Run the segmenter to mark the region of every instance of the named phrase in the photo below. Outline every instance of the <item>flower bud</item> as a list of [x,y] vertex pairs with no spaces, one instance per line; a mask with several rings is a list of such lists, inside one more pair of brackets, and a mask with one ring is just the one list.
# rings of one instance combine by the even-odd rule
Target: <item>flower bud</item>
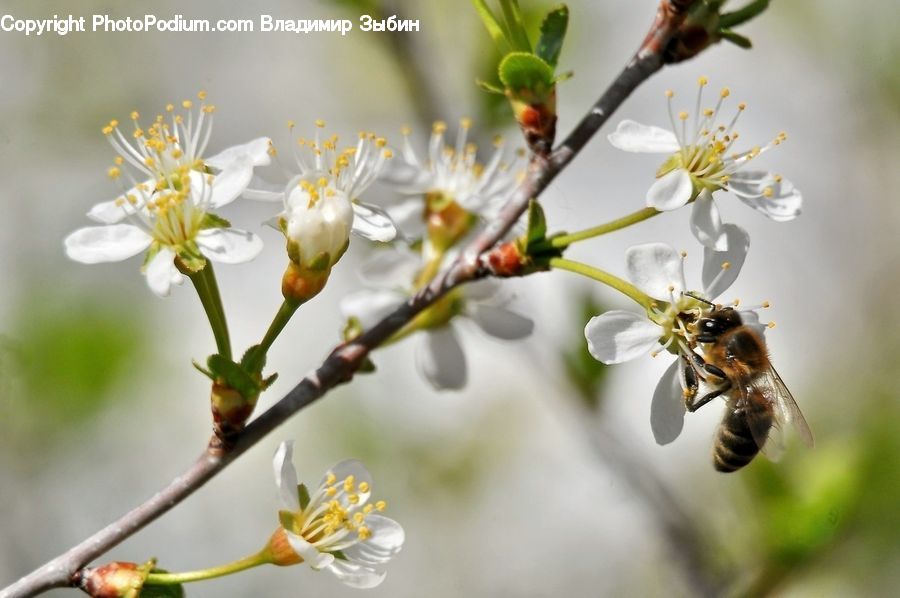
[[282,279],[282,294],[286,300],[298,304],[303,303],[313,298],[324,288],[330,274],[330,266],[326,270],[305,268],[292,261],[288,265]]
[[541,93],[536,93],[528,89],[514,91],[507,89],[506,93],[516,119],[529,147],[538,155],[547,155],[551,150],[555,138],[557,117],[556,110],[556,88],[554,84],[549,90],[545,90]]
[[271,559],[271,563],[278,566],[289,566],[303,562],[303,559],[295,552],[287,538],[284,526],[279,526],[271,536],[266,547]]
[[137,594],[144,582],[146,574],[140,566],[134,563],[122,562],[113,562],[99,567],[85,570],[82,574],[79,585],[86,593],[95,598],[118,598]]
[[346,193],[335,189],[324,176],[314,183],[301,178],[293,187],[287,196],[286,209],[281,226],[287,239],[287,249],[291,261],[305,269],[328,271],[340,258],[347,249],[354,216],[352,205]]
[[213,383],[211,391],[211,408],[216,436],[220,438],[226,438],[233,435],[243,429],[245,423],[252,413],[257,403],[258,395],[248,398],[244,397],[239,391],[224,384]]

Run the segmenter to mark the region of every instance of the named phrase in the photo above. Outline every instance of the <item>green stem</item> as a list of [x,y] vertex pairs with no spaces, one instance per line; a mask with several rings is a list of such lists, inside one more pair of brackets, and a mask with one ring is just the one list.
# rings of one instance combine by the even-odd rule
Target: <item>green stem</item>
[[723,29],[729,29],[741,24],[759,15],[769,7],[770,0],[756,0],[737,10],[732,12],[721,14],[719,21],[719,27]]
[[280,307],[259,346],[264,353],[267,353],[269,349],[279,335],[283,330],[295,312],[302,303],[297,301],[290,301],[286,299]]
[[592,238],[625,228],[653,217],[663,212],[653,208],[647,207],[622,217],[603,224],[573,233],[554,236],[535,246],[531,253],[536,254],[543,250],[554,249],[563,249],[576,242]]
[[227,564],[201,570],[178,573],[149,573],[143,585],[173,585],[216,578],[232,574],[261,565],[271,563],[271,556],[266,548],[257,553]]
[[582,263],[563,258],[555,257],[550,259],[546,262],[550,267],[570,271],[587,277],[602,283],[622,293],[633,300],[646,309],[650,309],[654,302],[653,299],[628,282],[617,277],[607,272]]
[[211,262],[207,261],[205,265],[199,272],[185,272],[193,283],[209,321],[216,343],[219,354],[228,359],[232,359],[232,351],[225,313],[216,279]]

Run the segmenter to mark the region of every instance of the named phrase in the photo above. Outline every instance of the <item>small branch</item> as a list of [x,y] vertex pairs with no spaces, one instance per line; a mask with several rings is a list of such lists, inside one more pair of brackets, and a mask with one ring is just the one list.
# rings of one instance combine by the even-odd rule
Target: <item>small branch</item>
[[558,149],[547,158],[532,157],[526,179],[495,220],[482,231],[451,266],[417,294],[371,329],[352,341],[337,347],[316,371],[306,377],[282,399],[248,425],[232,445],[223,445],[219,439],[213,437],[208,448],[188,470],[143,504],[66,552],[21,579],[0,593],[0,598],[19,598],[33,595],[51,588],[75,585],[80,569],[171,509],[295,413],[313,402],[335,387],[350,380],[366,356],[418,314],[456,286],[491,274],[483,266],[485,255],[514,225],[527,208],[529,200],[537,197],[568,164],[637,86],[663,66],[662,52],[683,20],[687,10],[697,0],[661,0],[657,17],[646,39],[630,62]]

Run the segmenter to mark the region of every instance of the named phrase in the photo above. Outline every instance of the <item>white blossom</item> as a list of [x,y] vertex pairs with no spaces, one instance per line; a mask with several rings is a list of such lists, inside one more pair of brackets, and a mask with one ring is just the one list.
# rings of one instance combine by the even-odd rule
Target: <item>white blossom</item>
[[381,584],[386,574],[374,567],[386,563],[401,550],[405,537],[403,528],[395,521],[380,514],[387,508],[384,501],[371,501],[372,478],[361,462],[354,460],[344,461],[329,469],[316,488],[308,490],[298,484],[298,478],[292,462],[293,442],[285,441],[278,446],[273,462],[277,487],[283,508],[281,515],[282,528],[292,549],[301,560],[314,570],[328,569],[343,583],[355,588],[370,588]]
[[731,94],[728,88],[721,89],[715,108],[702,108],[702,93],[708,79],[701,76],[693,121],[693,130],[688,130],[689,112],[682,111],[675,115],[672,108],[673,92],[667,91],[671,131],[629,120],[622,121],[608,138],[615,147],[631,152],[671,154],[657,172],[657,180],[649,189],[646,199],[647,206],[663,211],[678,209],[693,200],[691,228],[695,236],[704,246],[720,251],[727,250],[727,237],[713,196],[717,191],[728,190],[749,206],[777,222],[789,221],[801,213],[802,197],[792,184],[777,174],[758,170],[747,170],[746,165],[762,153],[786,140],[786,133],[780,133],[767,145],[740,152],[731,151],[740,136],[734,127],[746,104],[739,104],[737,113],[727,125],[717,124],[723,101]]
[[[416,364],[419,370],[436,390],[461,389],[467,382],[468,366],[457,328],[456,316],[463,316],[475,322],[481,330],[493,337],[506,340],[518,340],[530,335],[533,329],[533,321],[505,307],[509,299],[499,294],[498,283],[492,280],[484,280],[455,288],[414,319],[408,332],[422,332],[415,347]],[[422,276],[423,263],[419,256],[408,250],[399,249],[380,252],[363,265],[362,276],[372,288],[347,295],[339,305],[345,319],[352,319],[364,330],[369,329],[408,299],[422,281],[417,279]],[[451,255],[445,261],[453,260]]]
[[[677,437],[683,427],[685,382],[680,375],[683,363],[682,356],[691,359],[695,335],[689,324],[710,307],[687,293],[691,293],[710,301],[722,294],[737,278],[749,247],[749,236],[740,227],[725,224],[725,232],[729,237],[729,251],[717,252],[705,247],[701,289],[686,286],[683,269],[685,255],[662,243],[651,243],[632,247],[626,252],[627,275],[632,284],[657,301],[650,311],[640,315],[629,311],[613,310],[592,318],[584,329],[591,356],[606,364],[616,364],[650,354],[654,357],[665,350],[676,358],[657,384],[651,405],[651,426],[655,438],[659,444],[669,443]],[[759,322],[755,312],[743,312],[745,322],[754,326]]]
[[104,225],[79,229],[65,239],[65,248],[70,259],[85,263],[122,261],[149,249],[143,268],[151,291],[161,296],[168,296],[172,284],[180,284],[184,279],[174,264],[177,257],[190,267],[201,267],[205,258],[224,263],[239,263],[251,260],[261,251],[262,242],[255,234],[231,228],[228,222],[210,213],[239,197],[251,179],[254,167],[269,164],[268,139],[260,138],[245,144],[229,148],[210,158],[202,158],[210,137],[214,107],[204,103],[205,94],[201,92],[199,111],[193,111],[194,103],[188,99],[181,104],[187,114],[179,113],[171,103],[166,108],[166,115],[158,115],[149,127],[142,128],[138,112],[130,114],[134,129],[129,140],[114,119],[102,130],[118,154],[107,175],[116,181],[127,180],[130,187],[118,198],[95,205],[88,213],[88,217]]

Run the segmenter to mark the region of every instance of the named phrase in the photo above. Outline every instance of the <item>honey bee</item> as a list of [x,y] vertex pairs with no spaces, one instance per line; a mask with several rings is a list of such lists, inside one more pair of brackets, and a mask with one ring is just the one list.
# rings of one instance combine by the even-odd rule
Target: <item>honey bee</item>
[[[778,457],[782,447],[781,432],[791,423],[806,445],[812,447],[813,437],[809,427],[790,392],[772,365],[762,335],[744,322],[738,311],[731,307],[721,307],[710,303],[714,308],[696,321],[697,341],[706,344],[705,359],[694,353],[694,363],[685,357],[683,377],[686,381],[685,402],[687,409],[692,413],[716,397],[723,396],[727,399],[727,409],[718,429],[713,449],[713,463],[716,470],[727,473],[735,471],[745,466],[761,451],[772,460]],[[700,379],[713,388],[710,392],[696,399]],[[694,297],[707,303],[705,299]]]

